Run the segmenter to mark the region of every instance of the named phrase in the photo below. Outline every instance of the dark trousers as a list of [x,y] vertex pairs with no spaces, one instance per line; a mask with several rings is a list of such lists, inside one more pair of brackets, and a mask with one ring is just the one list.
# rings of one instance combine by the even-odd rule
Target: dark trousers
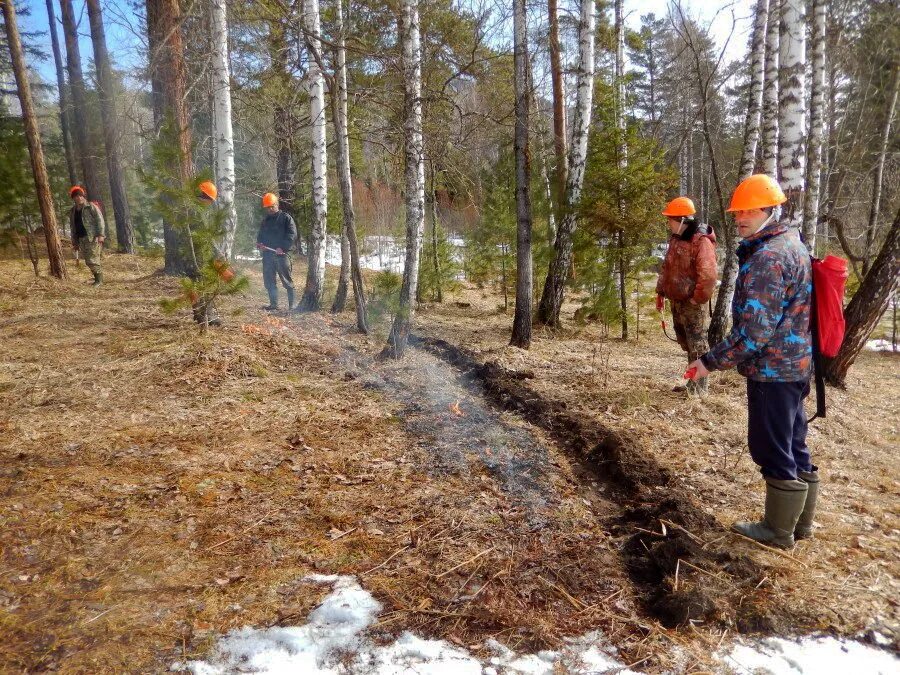
[[811,391],[809,381],[791,382],[763,382],[747,379],[748,416],[748,443],[752,459],[759,466],[764,477],[781,480],[798,480],[797,471],[811,472],[815,470],[806,442],[807,430],[807,419],[804,407],[804,401]]
[[276,276],[287,291],[289,305],[294,299],[294,286],[292,276],[292,262],[289,254],[279,255],[272,251],[264,250],[262,256],[264,285],[267,291],[271,305],[276,306],[278,302],[278,290]]

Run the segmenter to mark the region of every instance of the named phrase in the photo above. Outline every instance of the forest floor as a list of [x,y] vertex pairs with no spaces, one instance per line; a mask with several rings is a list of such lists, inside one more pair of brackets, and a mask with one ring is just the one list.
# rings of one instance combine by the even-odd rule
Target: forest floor
[[221,302],[225,325],[202,336],[186,312],[166,316],[157,301],[177,293],[177,281],[157,275],[159,259],[107,255],[107,284],[91,289],[86,269],[71,264],[68,284],[36,277],[22,260],[0,260],[0,597],[0,671],[160,672],[174,663],[205,657],[222,634],[243,626],[288,626],[302,623],[327,592],[302,580],[311,573],[353,575],[384,607],[372,631],[380,642],[408,629],[487,656],[491,638],[516,650],[558,649],[566,639],[599,629],[621,659],[648,672],[721,669],[713,654],[735,632],[790,635],[815,631],[889,641],[896,651],[900,634],[900,537],[897,409],[900,390],[896,355],[864,353],[852,371],[848,391],[830,391],[829,416],[813,425],[809,440],[823,477],[817,536],[784,555],[727,534],[730,521],[759,513],[762,483],[746,452],[742,379],[718,374],[703,402],[673,392],[686,360],[646,316],[638,341],[611,340],[596,324],[537,334],[530,352],[507,347],[510,319],[491,292],[464,287],[440,305],[430,303],[417,314],[417,344],[402,362],[381,361],[384,332],[365,337],[353,332],[353,313],[286,316],[265,314],[259,270],[251,267],[252,293]]

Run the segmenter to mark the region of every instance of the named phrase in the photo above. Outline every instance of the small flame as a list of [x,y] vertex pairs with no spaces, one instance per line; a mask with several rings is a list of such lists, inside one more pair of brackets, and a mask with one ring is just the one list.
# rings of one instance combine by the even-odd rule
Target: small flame
[[459,400],[458,400],[448,406],[451,413],[458,417],[464,417],[465,413],[461,409]]

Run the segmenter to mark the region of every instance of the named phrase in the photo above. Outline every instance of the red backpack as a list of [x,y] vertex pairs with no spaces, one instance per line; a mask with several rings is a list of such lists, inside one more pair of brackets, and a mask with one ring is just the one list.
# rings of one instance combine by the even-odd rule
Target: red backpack
[[847,259],[829,255],[822,259],[812,258],[812,268],[813,284],[811,322],[817,405],[816,417],[825,417],[825,400],[824,371],[821,356],[832,358],[837,355],[843,341],[845,332],[845,321],[843,313],[843,304],[845,288],[849,274]]

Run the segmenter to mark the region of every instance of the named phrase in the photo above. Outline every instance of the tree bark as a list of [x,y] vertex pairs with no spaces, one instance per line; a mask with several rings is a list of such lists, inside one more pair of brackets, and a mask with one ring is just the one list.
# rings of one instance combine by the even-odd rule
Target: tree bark
[[[510,344],[525,349],[530,349],[532,328],[533,270],[531,239],[532,233],[532,210],[530,190],[531,175],[529,151],[529,123],[530,93],[528,89],[528,49],[526,7],[525,0],[514,0],[514,66],[515,118],[514,143],[516,185],[515,193],[517,224],[516,302],[512,334]],[[555,12],[555,0],[549,1]]]
[[770,0],[767,22],[765,49],[765,66],[763,92],[762,131],[762,172],[774,178],[778,179],[779,109],[779,35],[780,7],[782,0]]
[[886,310],[891,298],[900,286],[900,210],[898,210],[890,230],[874,263],[844,312],[846,323],[845,336],[838,355],[826,364],[826,381],[836,386],[844,386],[847,373]]
[[888,103],[881,141],[880,149],[876,165],[876,169],[873,179],[873,193],[866,232],[865,248],[863,256],[863,274],[867,276],[877,231],[878,218],[881,208],[884,169],[890,137],[890,132],[900,90],[900,75],[894,74],[892,90],[888,95]]
[[[309,240],[309,249],[307,253],[308,271],[304,293],[298,307],[299,311],[318,311],[321,307],[324,290],[326,249],[327,243],[327,188],[326,121],[324,103],[324,79],[321,67],[316,58],[310,57],[308,75],[310,94],[310,111],[312,142],[312,187],[313,219]],[[304,22],[307,47],[312,54],[320,54],[320,17],[318,0],[304,0]]]
[[46,0],[52,49],[56,71],[59,95],[60,123],[65,157],[70,185],[77,184],[77,172],[70,125],[71,113],[68,88],[65,77],[65,72],[62,60],[56,24],[53,0]]
[[806,39],[805,0],[782,0],[779,35],[779,156],[780,184],[788,199],[783,208],[782,222],[799,229],[802,225],[803,218],[805,187],[806,141],[805,94],[805,55]]
[[[760,135],[761,110],[765,72],[765,41],[768,17],[769,0],[758,0],[755,13],[754,25],[750,46],[750,79],[748,93],[747,113],[745,118],[744,141],[738,180],[741,181],[754,173],[757,147]],[[737,271],[736,246],[737,234],[733,219],[723,218],[721,229],[724,261],[721,282],[717,294],[715,306],[708,330],[708,339],[711,344],[716,344],[724,339],[727,330]]]
[[33,175],[46,242],[51,275],[60,279],[67,279],[67,273],[62,254],[54,205],[34,108],[23,49],[18,29],[15,9],[12,0],[0,0],[4,17],[5,29],[22,112],[25,134],[28,145]]
[[232,259],[237,225],[237,214],[235,206],[235,167],[229,54],[228,45],[228,25],[226,4],[225,0],[210,0],[210,15],[211,37],[213,51],[212,59],[213,111],[212,128],[214,156],[214,174],[218,190],[218,200],[220,209],[225,213],[223,238],[219,245],[221,254],[227,259]]
[[87,120],[90,114],[88,110],[80,56],[80,52],[73,8],[71,0],[60,0],[60,4],[67,56],[67,67],[73,102],[73,115],[75,130],[75,144],[82,175],[83,185],[90,200],[99,200],[101,196],[100,187],[95,166],[95,157],[89,144],[87,129]]
[[581,11],[579,31],[579,49],[580,53],[577,80],[576,105],[574,112],[572,142],[569,152],[567,184],[554,249],[554,253],[543,289],[536,320],[545,325],[558,326],[560,313],[565,291],[566,278],[572,262],[573,248],[573,237],[577,224],[575,209],[580,201],[585,169],[589,128],[591,119],[594,71],[595,10],[593,0],[581,0]]
[[365,292],[360,264],[352,192],[348,128],[347,78],[345,40],[343,20],[342,0],[335,0],[335,7],[337,38],[336,55],[336,92],[332,91],[332,110],[337,146],[336,164],[342,201],[343,229],[346,235],[350,266],[350,274],[353,286],[358,330],[364,334],[368,334]]
[[403,278],[399,300],[399,308],[391,329],[387,351],[393,358],[401,358],[405,350],[414,315],[414,301],[418,284],[419,259],[424,228],[424,157],[422,131],[422,99],[421,54],[418,0],[403,0],[399,25],[402,56],[404,87],[404,105],[406,233],[406,251]]
[[[158,83],[159,99],[163,120],[168,122],[175,135],[177,157],[169,169],[174,179],[186,184],[192,179],[192,152],[191,133],[185,100],[186,96],[186,71],[181,26],[182,18],[179,0],[147,0],[149,32],[156,52],[151,53],[152,78]],[[172,275],[181,275],[193,278],[198,274],[197,264],[192,253],[192,244],[186,224],[180,227],[170,223],[165,240],[165,273]]]
[[[616,84],[615,113],[617,132],[617,159],[619,178],[617,187],[618,195],[618,210],[620,220],[624,220],[626,206],[624,196],[624,178],[628,163],[628,151],[626,135],[625,110],[624,48],[625,40],[625,33],[623,9],[623,0],[615,0],[614,6],[616,39],[615,74]],[[629,338],[627,295],[627,277],[628,267],[626,251],[626,234],[621,227],[618,231],[619,253],[618,260],[619,274],[621,338],[626,342]],[[690,171],[693,173],[693,163]]]
[[568,169],[565,88],[565,83],[562,70],[558,18],[558,0],[548,0],[549,42],[549,54],[550,58],[553,107],[554,146],[556,161],[555,182],[555,202],[559,211],[558,217],[562,217],[561,206],[564,202]]
[[815,252],[817,248],[817,236],[822,163],[822,151],[825,105],[825,82],[826,0],[811,0],[810,8],[812,13],[811,34],[812,57],[809,114],[810,119],[809,140],[806,164],[806,195],[803,214],[802,229],[804,238],[811,251]]
[[443,302],[443,291],[442,286],[440,258],[438,248],[439,244],[438,227],[438,210],[436,188],[436,172],[433,162],[431,164],[431,180],[430,199],[431,205],[433,268],[435,276],[436,296],[436,300],[439,304]]
[[90,25],[98,84],[101,115],[103,125],[108,177],[116,227],[117,247],[120,253],[134,253],[134,231],[130,213],[130,209],[124,184],[124,174],[119,157],[119,140],[114,85],[110,61],[106,43],[105,33],[99,0],[86,0],[86,4]]

